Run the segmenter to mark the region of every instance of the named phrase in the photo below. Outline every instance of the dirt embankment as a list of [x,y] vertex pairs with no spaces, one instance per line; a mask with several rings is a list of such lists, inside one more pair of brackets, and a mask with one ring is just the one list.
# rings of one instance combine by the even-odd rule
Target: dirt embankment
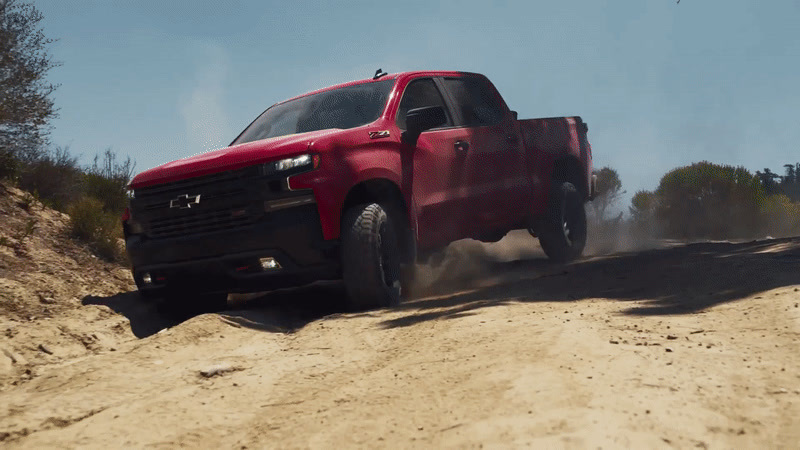
[[126,319],[105,308],[81,308],[81,302],[90,295],[105,297],[134,288],[129,271],[121,266],[101,261],[90,252],[67,237],[69,216],[45,207],[30,194],[0,183],[0,389],[7,389],[34,377],[38,369],[54,362],[84,356],[112,348],[133,337]]
[[7,448],[184,446],[203,447],[452,447],[507,446],[738,448],[797,446],[800,435],[800,238],[737,243],[707,243],[594,257],[569,265],[551,265],[525,233],[514,233],[496,245],[462,242],[452,247],[441,266],[425,271],[425,286],[397,309],[342,315],[342,286],[332,283],[231,299],[229,311],[176,321],[165,318],[137,296],[124,269],[100,262],[61,238],[67,218],[47,210],[18,211],[14,191],[0,202],[3,237],[34,215],[41,224],[19,255],[10,245],[0,247],[0,445]]

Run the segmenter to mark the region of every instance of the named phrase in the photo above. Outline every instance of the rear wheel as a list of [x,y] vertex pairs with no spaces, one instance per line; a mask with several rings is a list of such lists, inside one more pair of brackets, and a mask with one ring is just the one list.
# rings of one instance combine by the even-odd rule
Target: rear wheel
[[342,229],[342,271],[351,309],[362,310],[377,307],[386,307],[399,305],[402,291],[401,284],[401,255],[398,236],[393,223],[386,211],[379,203],[356,205],[345,212]]
[[542,221],[536,231],[542,248],[550,259],[557,262],[566,262],[574,260],[581,256],[586,243],[587,229],[586,217],[582,197],[573,184],[568,182],[562,182],[554,185],[551,194],[547,217]]

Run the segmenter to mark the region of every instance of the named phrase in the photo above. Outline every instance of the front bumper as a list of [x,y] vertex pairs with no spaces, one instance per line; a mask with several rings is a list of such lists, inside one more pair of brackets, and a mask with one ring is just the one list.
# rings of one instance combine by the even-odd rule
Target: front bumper
[[[316,205],[308,204],[275,211],[265,215],[254,223],[246,226],[196,235],[153,239],[140,235],[128,236],[126,243],[136,282],[141,290],[173,290],[210,292],[252,292],[301,285],[324,279],[336,279],[340,277],[337,242],[324,240]],[[281,268],[262,269],[258,259],[268,257],[274,258]]]

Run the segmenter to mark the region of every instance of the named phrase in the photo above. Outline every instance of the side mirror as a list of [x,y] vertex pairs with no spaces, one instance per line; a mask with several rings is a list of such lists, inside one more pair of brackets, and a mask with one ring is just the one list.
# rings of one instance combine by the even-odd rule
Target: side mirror
[[444,109],[440,106],[428,106],[430,107],[415,108],[408,111],[406,117],[406,126],[407,130],[403,134],[404,141],[410,144],[415,144],[420,134],[425,131],[447,123],[447,118]]
[[518,120],[518,112],[512,110],[511,113],[514,120]]

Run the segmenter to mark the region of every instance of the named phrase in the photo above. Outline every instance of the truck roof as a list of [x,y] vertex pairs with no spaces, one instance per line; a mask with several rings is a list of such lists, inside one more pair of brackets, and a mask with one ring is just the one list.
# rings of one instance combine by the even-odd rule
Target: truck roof
[[327,91],[341,88],[349,86],[368,83],[381,81],[389,79],[396,79],[419,76],[455,76],[474,75],[483,76],[483,75],[476,73],[460,71],[408,71],[385,75],[376,80],[372,78],[352,81],[323,88],[299,95],[277,103],[275,104],[280,104],[303,97]]

